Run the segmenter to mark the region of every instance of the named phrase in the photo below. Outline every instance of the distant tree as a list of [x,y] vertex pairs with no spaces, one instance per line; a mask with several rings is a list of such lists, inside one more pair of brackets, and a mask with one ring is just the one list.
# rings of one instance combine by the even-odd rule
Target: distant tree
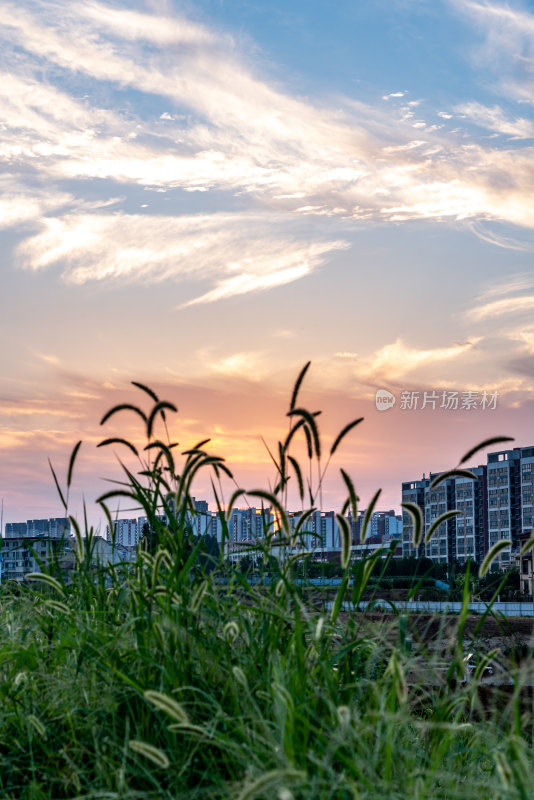
[[245,575],[251,572],[253,568],[253,562],[250,556],[245,556],[239,561],[238,568],[239,572]]
[[193,545],[198,547],[198,566],[206,572],[210,572],[216,567],[219,562],[220,556],[220,547],[216,536],[211,534],[207,534],[193,539]]
[[158,543],[158,537],[154,527],[145,522],[143,525],[140,538],[142,541],[144,549],[148,552],[152,554],[156,551]]
[[499,587],[502,581],[503,584],[499,591],[501,600],[510,600],[514,599],[518,596],[520,588],[520,583],[519,572],[517,568],[512,568],[506,571],[497,570],[489,572],[475,583],[475,594],[479,595],[482,600],[490,600]]

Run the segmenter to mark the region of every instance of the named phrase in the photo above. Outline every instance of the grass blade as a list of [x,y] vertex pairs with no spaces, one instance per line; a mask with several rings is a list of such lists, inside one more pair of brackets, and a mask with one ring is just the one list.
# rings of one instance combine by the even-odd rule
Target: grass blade
[[60,499],[65,510],[67,510],[67,503],[64,496],[60,486],[55,471],[49,458],[48,461],[52,474]]
[[512,441],[515,441],[514,437],[499,436],[497,437],[493,437],[485,440],[468,451],[462,458],[459,463],[460,465],[465,463],[467,461],[474,455],[478,452],[486,447],[496,444],[501,443]]

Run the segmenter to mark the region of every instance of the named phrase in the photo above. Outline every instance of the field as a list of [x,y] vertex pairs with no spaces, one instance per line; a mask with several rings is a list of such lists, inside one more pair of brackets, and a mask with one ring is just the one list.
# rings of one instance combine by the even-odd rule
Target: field
[[[240,571],[207,554],[188,526],[193,478],[200,468],[219,473],[227,467],[200,444],[185,454],[178,469],[172,445],[154,438],[154,425],[173,408],[152,395],[153,411],[142,414],[153,456],[142,476],[126,470],[124,484],[101,498],[104,508],[120,493],[144,508],[151,528],[134,564],[95,568],[91,557],[92,531],[78,529],[78,562],[67,575],[60,564],[22,586],[3,586],[0,601],[0,797],[10,800],[180,798],[350,799],[357,798],[530,799],[534,781],[533,738],[531,642],[526,627],[519,638],[502,632],[499,620],[468,618],[469,572],[465,580],[463,613],[444,619],[340,612],[351,575],[350,599],[357,604],[371,576],[380,574],[380,558],[350,564],[347,542],[343,556],[344,578],[328,615],[295,580],[296,559],[270,556],[273,540],[279,549],[290,538],[283,510],[290,443],[298,431],[306,436],[313,460],[322,457],[314,415],[296,407],[300,378],[292,395],[290,441],[282,444],[275,491],[250,493],[278,511],[279,530],[267,531],[261,550],[272,581],[253,586]],[[487,665],[499,665],[502,686],[488,689]],[[67,487],[58,486],[65,503],[75,467],[76,447],[68,470]],[[358,501],[351,480],[347,477],[347,507]],[[167,526],[158,519],[162,509],[169,515]],[[476,669],[466,667],[469,652]]]

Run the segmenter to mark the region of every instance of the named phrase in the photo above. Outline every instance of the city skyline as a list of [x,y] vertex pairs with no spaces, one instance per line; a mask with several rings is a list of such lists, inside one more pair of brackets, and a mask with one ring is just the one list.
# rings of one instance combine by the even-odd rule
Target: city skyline
[[[304,362],[313,361],[300,395],[305,406],[325,411],[319,420],[327,446],[348,420],[366,418],[342,444],[324,486],[325,504],[334,509],[342,500],[339,465],[350,471],[364,506],[381,486],[381,507],[399,509],[402,479],[454,467],[466,451],[485,438],[508,434],[518,447],[530,444],[534,406],[533,139],[534,14],[527,3],[469,0],[309,3],[178,2],[117,3],[1,2],[0,238],[5,265],[0,320],[3,374],[0,396],[0,485],[5,521],[63,514],[46,460],[49,456],[63,481],[73,444],[83,439],[71,494],[71,510],[80,517],[84,495],[92,521],[101,520],[92,502],[118,473],[111,454],[94,446],[108,435],[138,436],[134,418],[98,425],[106,410],[120,402],[145,402],[129,381],[145,382],[181,410],[172,430],[183,449],[209,436],[213,452],[226,458],[243,488],[263,488],[275,475],[261,436],[272,449],[287,430],[286,412],[293,383]],[[396,397],[395,406],[380,411],[375,397],[379,389]],[[210,501],[207,475],[192,491]]]

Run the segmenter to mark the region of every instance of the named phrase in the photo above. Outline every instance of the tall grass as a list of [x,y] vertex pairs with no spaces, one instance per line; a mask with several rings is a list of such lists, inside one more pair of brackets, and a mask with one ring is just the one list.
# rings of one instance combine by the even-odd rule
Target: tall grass
[[[348,423],[325,456],[316,413],[298,404],[305,367],[298,379],[290,401],[288,434],[275,451],[276,479],[273,491],[255,490],[246,494],[276,511],[276,526],[266,526],[260,549],[270,580],[256,584],[238,570],[229,570],[222,555],[212,564],[191,532],[192,487],[202,469],[212,473],[215,501],[226,529],[232,505],[244,499],[239,489],[223,504],[219,478],[232,475],[224,461],[210,453],[204,440],[178,457],[176,446],[168,437],[167,422],[175,407],[159,399],[150,388],[137,384],[151,408],[119,405],[105,415],[104,424],[115,424],[120,413],[136,413],[148,439],[144,451],[116,435],[101,442],[122,447],[141,461],[137,470],[124,466],[124,482],[99,499],[113,527],[108,507],[117,497],[126,498],[147,516],[149,534],[134,563],[92,568],[93,531],[71,519],[78,539],[75,571],[64,573],[59,562],[27,586],[4,585],[0,598],[0,797],[12,800],[175,798],[347,799],[352,798],[515,798],[531,800],[533,778],[531,702],[521,688],[532,676],[509,667],[510,690],[504,694],[484,686],[482,649],[477,674],[465,681],[465,628],[470,577],[466,577],[463,612],[432,648],[403,613],[390,618],[342,611],[345,597],[357,604],[371,576],[379,575],[384,561],[377,556],[352,564],[349,557],[350,533],[342,521],[349,507],[355,515],[358,499],[352,479],[342,472],[348,495],[338,518],[343,538],[343,579],[327,613],[323,597],[295,581],[296,559],[289,554],[293,540],[306,532],[306,512],[318,505],[326,468],[343,440],[361,420]],[[289,479],[297,484],[305,511],[301,530],[292,531],[285,511]],[[67,486],[59,490],[66,504],[79,444],[69,464]],[[306,456],[302,465],[291,448],[303,436]]]

